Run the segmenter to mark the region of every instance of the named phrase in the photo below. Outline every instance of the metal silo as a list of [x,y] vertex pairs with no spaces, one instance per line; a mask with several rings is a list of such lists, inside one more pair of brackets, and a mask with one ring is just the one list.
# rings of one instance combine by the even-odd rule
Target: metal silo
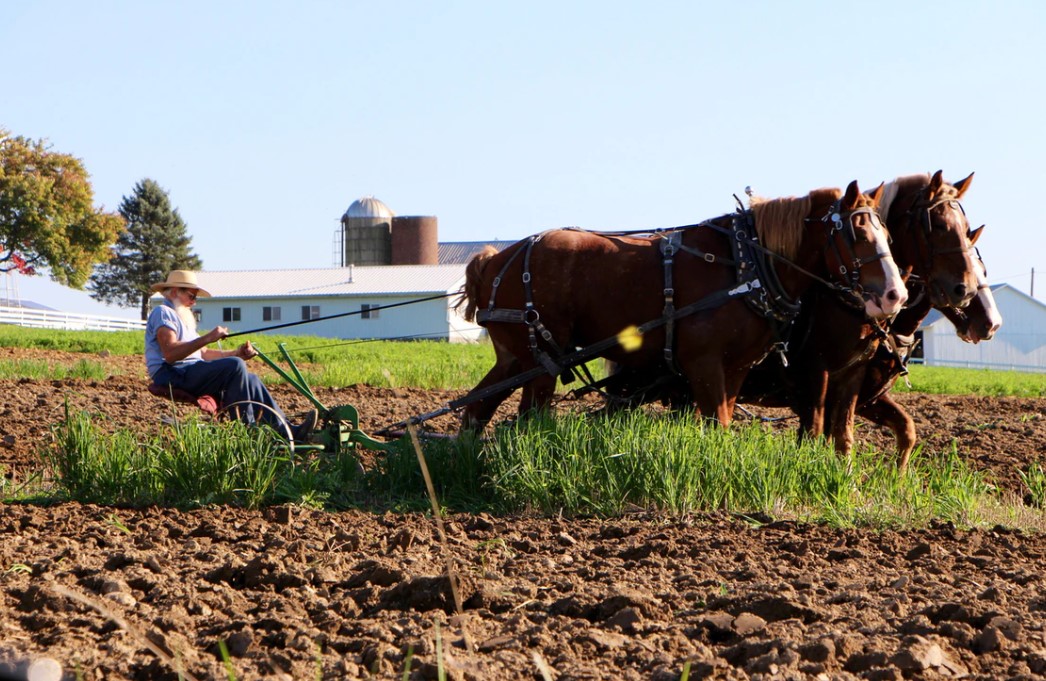
[[392,249],[391,226],[394,213],[384,203],[372,196],[367,196],[353,202],[342,217],[343,249],[342,266],[355,265],[389,265],[392,261]]

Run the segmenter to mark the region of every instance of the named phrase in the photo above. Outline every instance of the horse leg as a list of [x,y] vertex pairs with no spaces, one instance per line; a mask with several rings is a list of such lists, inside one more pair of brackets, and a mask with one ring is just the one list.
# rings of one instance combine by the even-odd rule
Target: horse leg
[[851,453],[854,441],[854,417],[857,396],[856,393],[833,400],[833,406],[830,419],[830,433],[836,452],[842,455],[847,455]]
[[830,382],[826,403],[829,407],[826,411],[828,420],[825,425],[825,429],[833,440],[836,452],[843,455],[850,455],[854,442],[854,418],[859,390],[866,373],[864,365],[850,369]]
[[825,418],[828,383],[828,376],[827,371],[810,371],[800,388],[792,406],[799,417],[798,439],[802,441],[808,437],[817,438],[823,435],[825,431]]
[[876,424],[889,427],[894,433],[897,445],[898,467],[901,472],[906,471],[910,457],[917,440],[917,436],[914,421],[904,408],[893,400],[891,395],[887,393],[877,399],[858,408],[857,413]]
[[725,427],[731,423],[736,393],[734,400],[728,397],[726,387],[726,379],[722,366],[718,362],[698,361],[692,361],[682,368],[691,386],[693,408],[697,417],[713,418]]
[[[514,389],[507,389],[466,406],[462,417],[461,430],[470,430],[481,431],[490,420],[501,403],[511,395]],[[472,391],[477,391],[511,377],[519,372],[519,362],[511,355],[499,355],[494,366]]]
[[557,377],[544,374],[524,385],[518,411],[520,416],[547,408],[551,402],[554,393]]

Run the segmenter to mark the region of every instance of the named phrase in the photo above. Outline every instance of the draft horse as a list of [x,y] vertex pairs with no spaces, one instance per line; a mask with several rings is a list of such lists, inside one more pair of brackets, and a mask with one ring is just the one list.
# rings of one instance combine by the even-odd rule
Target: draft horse
[[[922,296],[898,315],[891,327],[892,345],[882,345],[870,361],[860,389],[857,413],[875,424],[890,428],[895,436],[899,468],[906,468],[917,441],[917,435],[914,420],[902,406],[894,400],[891,390],[897,379],[906,373],[906,368],[915,344],[916,332],[933,306],[930,296]],[[938,309],[953,323],[960,338],[974,344],[991,339],[1001,326],[1003,320],[987,281],[987,271],[979,254],[974,251],[977,274],[977,294],[966,308],[944,307]],[[970,232],[969,241],[972,248],[981,233],[982,227]]]
[[[800,436],[829,434],[838,452],[848,453],[853,445],[854,414],[878,388],[864,383],[883,383],[881,378],[868,377],[870,360],[879,353],[896,356],[903,351],[905,333],[900,334],[892,329],[897,320],[874,320],[822,289],[813,289],[803,298],[803,310],[792,330],[787,369],[769,360],[748,375],[740,400],[772,406],[790,406],[798,415]],[[916,327],[932,305],[941,309],[956,309],[968,305],[979,289],[978,277],[970,239],[969,226],[959,200],[968,188],[972,175],[952,186],[944,181],[940,170],[932,176],[925,174],[902,177],[884,185],[879,207],[893,240],[890,246],[899,268],[908,274],[907,289],[911,302],[923,311],[916,321]],[[899,315],[907,328],[913,317],[907,310]],[[902,468],[908,463],[906,455],[899,460]]]
[[558,377],[571,369],[556,362],[569,351],[618,337],[635,341],[612,344],[598,354],[623,367],[645,371],[677,371],[686,380],[696,413],[729,425],[740,386],[750,368],[772,349],[780,322],[795,315],[799,298],[816,280],[837,290],[875,319],[892,316],[900,310],[908,296],[888,246],[888,236],[875,211],[880,195],[864,196],[854,180],[845,190],[818,189],[803,197],[768,200],[699,224],[641,236],[560,229],[529,237],[497,253],[490,249],[474,257],[467,266],[463,300],[465,318],[486,326],[496,353],[496,363],[473,391],[493,393],[466,406],[462,428],[482,428],[513,388],[496,388],[513,376],[542,365],[546,371],[523,386],[520,413],[548,406]]

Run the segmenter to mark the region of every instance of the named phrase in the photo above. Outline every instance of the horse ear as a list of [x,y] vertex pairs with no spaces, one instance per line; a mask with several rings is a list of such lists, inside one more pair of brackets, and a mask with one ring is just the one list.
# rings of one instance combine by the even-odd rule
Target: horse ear
[[877,207],[879,206],[883,195],[885,183],[883,182],[875,189],[864,193],[870,198],[874,206]]
[[927,198],[931,198],[939,192],[944,183],[942,170],[938,170],[932,175],[929,185]]
[[967,190],[974,175],[972,172],[970,175],[963,179],[953,185],[956,189],[958,193],[957,198],[961,198]]
[[982,224],[981,226],[971,232],[969,238],[970,244],[971,246],[975,244],[979,238],[985,226]]
[[861,193],[856,179],[848,185],[841,202],[841,206],[842,210],[847,211],[853,210],[857,205]]

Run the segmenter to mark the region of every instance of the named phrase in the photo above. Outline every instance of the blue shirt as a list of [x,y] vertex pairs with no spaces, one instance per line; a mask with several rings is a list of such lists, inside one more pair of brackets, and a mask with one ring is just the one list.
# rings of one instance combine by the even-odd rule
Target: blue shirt
[[[148,318],[145,333],[145,359],[148,373],[151,378],[165,362],[157,337],[159,329],[165,327],[172,329],[175,333],[177,341],[192,341],[200,336],[194,331],[185,328],[169,300],[165,300],[152,310]],[[195,362],[202,361],[202,349],[191,354],[187,357],[173,364],[174,367],[181,367]]]

